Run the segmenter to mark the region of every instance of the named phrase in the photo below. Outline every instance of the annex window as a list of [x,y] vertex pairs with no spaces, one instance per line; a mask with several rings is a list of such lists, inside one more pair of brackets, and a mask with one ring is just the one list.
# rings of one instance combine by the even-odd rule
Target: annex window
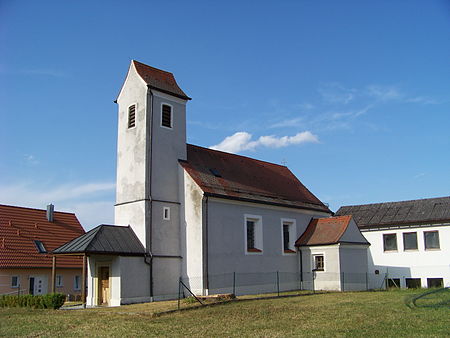
[[75,275],[74,278],[74,290],[77,291],[81,289],[81,279],[80,275]]
[[170,220],[170,207],[164,207],[163,210],[163,220]]
[[62,287],[63,285],[63,276],[61,275],[56,275],[56,287]]
[[403,233],[403,238],[404,250],[416,250],[418,249],[417,238],[417,233],[415,232],[411,232],[409,233]]
[[425,250],[434,249],[440,249],[439,236],[439,232],[437,231],[426,231],[424,232]]
[[12,276],[11,279],[11,288],[18,288],[19,286],[19,277],[17,276]]
[[396,234],[383,234],[383,239],[384,251],[397,251],[397,238]]
[[282,250],[283,254],[290,254],[295,253],[295,247],[296,227],[295,220],[293,219],[283,219],[281,220],[282,242]]
[[128,128],[132,128],[135,127],[136,123],[136,105],[131,105],[128,109]]
[[43,243],[44,242],[38,241],[40,240],[35,240],[34,242],[39,253],[47,253],[47,251]]
[[262,219],[260,216],[246,215],[245,218],[245,235],[246,253],[262,253]]
[[421,279],[419,278],[406,278],[405,280],[407,289],[408,288],[421,288]]
[[320,254],[321,255],[313,255],[314,271],[324,271],[324,255]]
[[430,288],[438,288],[443,287],[443,278],[427,278],[427,287]]
[[390,278],[386,280],[387,284],[387,288],[400,288],[400,279],[398,278]]
[[164,104],[163,103],[161,110],[161,126],[168,128],[172,128],[172,108],[170,105]]

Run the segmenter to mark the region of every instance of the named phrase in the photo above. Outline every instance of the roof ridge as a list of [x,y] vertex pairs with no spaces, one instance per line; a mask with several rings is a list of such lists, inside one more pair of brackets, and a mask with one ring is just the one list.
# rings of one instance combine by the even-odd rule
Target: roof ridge
[[444,199],[449,199],[450,201],[450,196],[440,196],[442,197],[437,197],[425,198],[408,200],[396,201],[387,201],[375,203],[368,203],[358,204],[346,205],[339,207],[342,208],[346,207],[365,206],[372,206],[386,204],[397,204],[409,202],[429,201],[433,200]]
[[227,152],[219,150],[208,148],[200,146],[187,143],[187,146],[191,146],[204,149],[208,151],[221,153],[226,155],[236,157],[249,159],[253,161],[264,163],[280,167],[288,169],[290,172],[290,170],[287,166],[278,164],[272,162],[261,160],[246,156]]
[[169,74],[173,75],[173,73],[171,72],[160,69],[146,64],[136,60],[132,59],[132,62],[137,63],[144,66],[160,72]]
[[[19,208],[21,209],[34,210],[46,212],[46,209],[41,209],[29,207],[27,207],[12,205],[0,204],[0,208],[3,207]],[[67,214],[74,215],[76,214],[72,212],[58,211],[54,211],[54,213],[62,213]]]

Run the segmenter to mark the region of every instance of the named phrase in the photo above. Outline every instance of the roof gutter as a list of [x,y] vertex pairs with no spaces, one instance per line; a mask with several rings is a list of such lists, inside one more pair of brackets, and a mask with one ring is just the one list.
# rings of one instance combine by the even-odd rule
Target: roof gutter
[[162,92],[166,94],[180,98],[186,100],[192,100],[191,98],[185,95],[179,94],[166,90],[150,85],[148,85],[146,86],[150,89],[150,93],[152,89],[155,90]]
[[230,196],[213,193],[208,192],[204,192],[204,195],[210,197],[214,197],[224,199],[234,200],[246,202],[251,202],[260,204],[264,204],[284,207],[291,208],[308,210],[324,212],[325,213],[333,214],[333,212],[327,208],[325,209],[319,207],[315,208],[316,207],[301,206],[279,203],[275,202],[263,201],[255,199],[245,198],[234,196]]

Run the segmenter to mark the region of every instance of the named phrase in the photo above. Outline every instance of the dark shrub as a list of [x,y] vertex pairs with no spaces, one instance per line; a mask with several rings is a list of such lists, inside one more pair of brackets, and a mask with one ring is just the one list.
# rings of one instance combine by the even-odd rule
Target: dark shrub
[[25,307],[39,309],[57,309],[61,307],[64,303],[65,299],[65,295],[58,293],[50,293],[52,294],[40,295],[6,295],[0,296],[0,307]]

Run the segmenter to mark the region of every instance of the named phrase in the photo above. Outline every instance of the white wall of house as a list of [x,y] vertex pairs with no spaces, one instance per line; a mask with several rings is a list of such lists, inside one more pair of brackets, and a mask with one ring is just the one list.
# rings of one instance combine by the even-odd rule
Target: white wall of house
[[[363,231],[363,235],[371,243],[368,261],[368,268],[371,275],[371,287],[378,288],[383,285],[383,279],[387,276],[390,278],[400,279],[400,283],[401,287],[406,287],[406,278],[421,278],[421,287],[427,287],[427,278],[443,278],[443,282],[444,286],[450,286],[450,225],[443,226],[426,226],[416,227],[388,228],[377,230]],[[440,248],[426,250],[424,243],[424,232],[429,231],[438,231],[439,237]],[[403,234],[417,232],[417,242],[418,246],[417,250],[405,250],[403,240]],[[383,238],[383,234],[395,234],[397,242],[397,250],[389,251],[384,251]],[[379,275],[373,275],[377,269]]]

